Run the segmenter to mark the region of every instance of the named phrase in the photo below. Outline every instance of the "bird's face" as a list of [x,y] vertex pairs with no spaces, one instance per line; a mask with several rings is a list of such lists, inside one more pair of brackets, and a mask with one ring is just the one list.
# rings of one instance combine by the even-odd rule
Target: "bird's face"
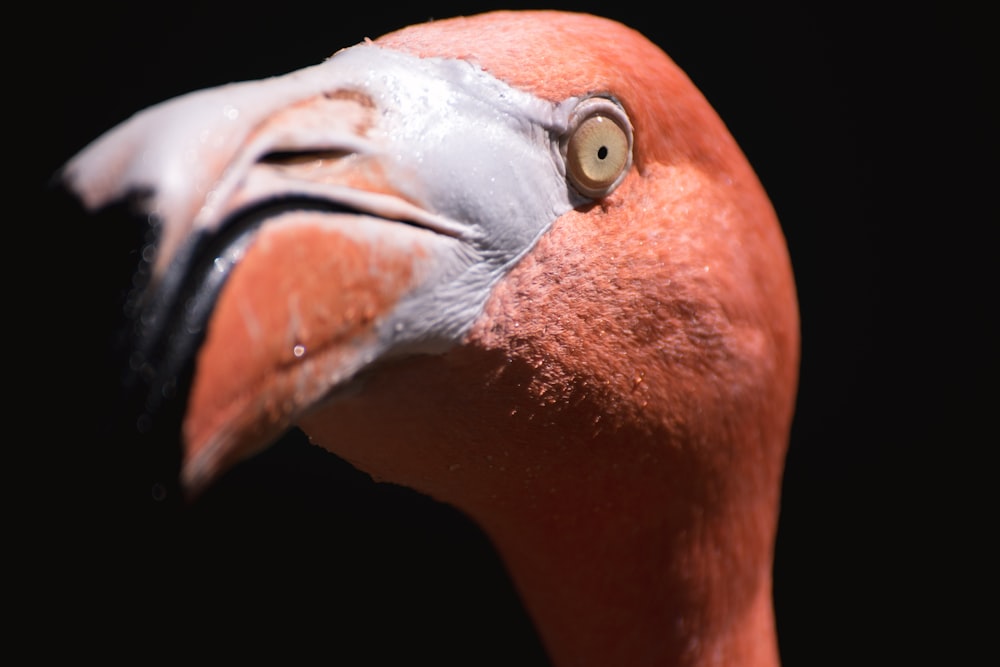
[[[496,453],[475,448],[483,433],[504,432],[513,444],[525,430],[547,425],[554,451],[571,441],[627,427],[660,434],[688,430],[691,408],[716,416],[723,408],[722,385],[756,390],[794,365],[794,300],[786,265],[775,272],[762,263],[786,260],[779,231],[758,183],[721,123],[690,83],[658,49],[624,29],[607,21],[597,24],[608,39],[593,42],[593,17],[526,21],[495,21],[495,36],[469,51],[483,31],[474,19],[434,23],[340,51],[320,65],[279,77],[196,92],[149,109],[102,137],[67,165],[65,181],[91,209],[132,194],[158,225],[158,239],[145,256],[150,283],[139,301],[136,365],[153,395],[170,390],[182,364],[195,360],[183,428],[183,482],[194,491],[298,423],[313,439],[375,473],[435,492],[440,471],[494,466]],[[464,442],[461,453],[439,443]],[[706,367],[717,380],[704,385]]]

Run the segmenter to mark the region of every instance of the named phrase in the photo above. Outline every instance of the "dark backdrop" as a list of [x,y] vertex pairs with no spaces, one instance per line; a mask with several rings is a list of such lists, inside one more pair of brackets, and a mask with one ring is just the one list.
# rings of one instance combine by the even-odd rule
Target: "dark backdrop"
[[[773,200],[788,239],[801,299],[803,350],[800,393],[785,481],[774,578],[779,637],[785,665],[898,664],[964,649],[981,628],[970,601],[987,596],[980,540],[996,530],[975,513],[991,496],[983,453],[996,445],[994,372],[997,347],[992,242],[997,223],[996,110],[986,97],[996,86],[986,18],[961,3],[935,3],[896,10],[877,3],[831,3],[810,8],[736,2],[592,3],[571,6],[628,22],[663,47],[707,95],[746,152]],[[134,263],[135,231],[42,219],[29,226],[43,237],[15,249],[42,279],[37,290],[13,283],[15,295],[28,297],[23,313],[42,307],[53,339],[41,356],[17,325],[8,328],[32,371],[21,397],[41,409],[30,445],[39,458],[11,510],[31,530],[9,548],[29,564],[14,578],[29,585],[23,621],[47,638],[42,650],[133,656],[261,656],[266,647],[354,665],[349,652],[362,646],[374,664],[405,661],[435,664],[533,664],[542,658],[535,638],[486,539],[459,514],[406,490],[378,484],[295,435],[230,474],[182,521],[151,514],[146,493],[120,495],[122,459],[138,455],[96,430],[117,381],[106,355]],[[30,113],[16,114],[12,143],[29,135],[30,166],[41,156],[36,186],[94,137],[142,107],[196,88],[277,74],[318,62],[338,48],[414,22],[487,9],[484,3],[422,3],[399,10],[373,5],[355,11],[332,2],[206,3],[186,1],[36,9],[35,66],[17,69],[16,90],[30,93]],[[41,523],[26,508],[54,509],[55,521]],[[52,244],[66,253],[67,264],[48,260]]]

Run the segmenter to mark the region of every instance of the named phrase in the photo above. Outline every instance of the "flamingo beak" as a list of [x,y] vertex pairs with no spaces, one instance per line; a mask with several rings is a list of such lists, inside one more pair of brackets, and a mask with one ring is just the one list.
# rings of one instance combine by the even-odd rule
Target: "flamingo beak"
[[[181,485],[195,495],[230,467],[267,446],[317,404],[358,388],[363,370],[405,355],[439,353],[458,343],[479,314],[493,284],[524,254],[554,219],[580,201],[565,186],[559,148],[571,104],[552,104],[515,90],[463,61],[424,60],[366,44],[342,51],[323,64],[280,77],[196,92],[148,109],[102,137],[67,164],[62,178],[92,211],[130,196],[154,224],[157,240],[143,252],[147,285],[135,300],[131,385],[145,395],[138,422],[141,430],[168,395],[183,392]],[[490,193],[477,199],[459,193]]]

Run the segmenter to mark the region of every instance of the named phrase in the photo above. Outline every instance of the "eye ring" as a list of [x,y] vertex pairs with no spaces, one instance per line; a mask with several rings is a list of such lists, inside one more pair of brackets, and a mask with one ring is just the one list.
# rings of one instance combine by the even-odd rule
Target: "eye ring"
[[594,96],[580,102],[574,110],[569,121],[569,128],[562,142],[567,178],[575,189],[586,197],[596,199],[604,197],[611,193],[623,180],[631,164],[633,139],[631,123],[621,106],[608,97]]

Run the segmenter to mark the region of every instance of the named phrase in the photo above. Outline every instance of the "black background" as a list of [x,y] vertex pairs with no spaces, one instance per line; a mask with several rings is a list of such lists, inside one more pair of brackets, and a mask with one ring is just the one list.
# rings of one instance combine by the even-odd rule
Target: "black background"
[[[995,262],[991,245],[997,224],[996,109],[986,95],[997,87],[988,19],[961,2],[895,7],[878,3],[839,3],[802,8],[766,3],[591,3],[568,7],[616,18],[639,29],[667,51],[711,101],[747,154],[773,200],[788,239],[801,301],[803,348],[800,394],[787,465],[775,571],[775,596],[782,657],[786,665],[896,664],[958,658],[983,631],[976,601],[991,603],[983,551],[996,523],[979,517],[992,497],[987,452],[995,446]],[[121,479],[137,454],[98,429],[118,379],[106,356],[135,260],[136,231],[42,218],[24,226],[35,237],[11,254],[9,267],[23,250],[32,277],[11,282],[19,314],[7,327],[30,371],[16,402],[36,426],[16,441],[32,452],[29,475],[11,465],[12,514],[27,531],[7,548],[25,560],[12,579],[28,591],[20,621],[46,639],[41,650],[99,656],[259,656],[271,649],[343,663],[536,664],[542,652],[486,539],[457,513],[404,489],[378,484],[295,435],[235,471],[181,519],[151,513],[148,491]],[[31,181],[44,200],[46,178],[91,139],[141,108],[195,88],[283,73],[321,61],[336,49],[414,22],[497,7],[479,3],[416,3],[408,9],[346,9],[337,3],[121,3],[32,12],[34,64],[11,63],[12,158],[38,168]],[[45,507],[53,520],[39,520],[32,510]],[[368,659],[348,658],[361,646]]]

